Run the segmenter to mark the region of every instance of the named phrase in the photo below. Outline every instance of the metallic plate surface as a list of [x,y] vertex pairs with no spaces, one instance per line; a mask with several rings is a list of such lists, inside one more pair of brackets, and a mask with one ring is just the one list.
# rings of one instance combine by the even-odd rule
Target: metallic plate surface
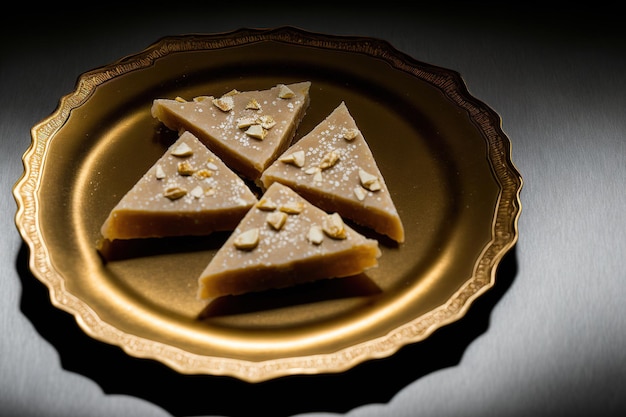
[[[511,146],[496,112],[469,93],[459,73],[420,62],[401,52],[384,40],[313,33],[288,26],[271,29],[245,29],[221,34],[192,34],[162,38],[141,52],[80,75],[74,91],[61,98],[57,110],[32,128],[32,143],[23,156],[24,172],[13,189],[17,203],[16,224],[30,250],[29,265],[34,275],[48,287],[53,305],[72,314],[82,329],[93,338],[121,347],[132,356],[157,360],[184,374],[228,375],[253,383],[292,374],[341,372],[367,360],[392,355],[404,345],[425,339],[435,330],[462,317],[475,299],[493,286],[499,261],[517,243],[522,179],[511,160]],[[296,141],[329,114],[341,101],[345,101],[370,146],[392,194],[406,230],[406,242],[397,245],[379,236],[382,252],[379,267],[355,277],[317,282],[289,289],[217,299],[208,305],[196,299],[197,277],[226,238],[224,232],[205,237],[129,241],[115,247],[106,260],[96,251],[100,227],[111,208],[177,137],[162,126],[149,113],[154,98],[194,97],[200,95],[220,95],[233,89],[248,90],[307,80],[311,81],[311,104],[296,135]]]

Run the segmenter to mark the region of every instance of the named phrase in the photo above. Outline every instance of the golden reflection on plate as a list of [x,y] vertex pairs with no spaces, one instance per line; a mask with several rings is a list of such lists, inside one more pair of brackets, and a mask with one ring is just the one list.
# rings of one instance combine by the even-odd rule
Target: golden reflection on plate
[[[522,179],[511,161],[510,141],[502,131],[498,114],[469,94],[460,75],[454,71],[419,62],[379,39],[318,34],[289,27],[270,29],[245,29],[223,34],[197,34],[162,38],[142,52],[80,75],[75,91],[61,98],[56,111],[32,128],[32,143],[23,156],[24,172],[13,188],[17,203],[16,224],[30,251],[29,265],[34,275],[48,287],[53,305],[74,315],[81,328],[93,338],[122,347],[129,355],[157,360],[184,374],[229,375],[252,383],[287,375],[341,372],[367,360],[392,355],[402,346],[425,339],[435,330],[464,316],[472,301],[493,286],[498,263],[517,241]],[[322,281],[293,288],[219,299],[208,305],[196,299],[197,277],[228,235],[220,232],[211,236],[124,242],[110,248],[107,261],[96,250],[100,226],[113,206],[177,136],[150,116],[152,99],[220,95],[233,89],[249,90],[305,80],[311,81],[311,103],[295,139],[310,130],[344,100],[371,146],[405,225],[406,241],[398,245],[381,238],[382,255],[379,267],[356,277]]]

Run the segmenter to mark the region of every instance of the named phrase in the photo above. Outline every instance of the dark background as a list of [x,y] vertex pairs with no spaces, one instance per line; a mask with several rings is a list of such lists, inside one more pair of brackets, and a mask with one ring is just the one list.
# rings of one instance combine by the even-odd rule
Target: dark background
[[[626,31],[618,8],[595,2],[579,8],[538,5],[512,6],[414,3],[403,9],[388,2],[371,7],[352,2],[330,8],[319,3],[246,5],[235,2],[199,6],[183,2],[137,7],[130,12],[127,5],[103,3],[77,5],[21,6],[12,14],[3,14],[0,66],[0,155],[2,172],[0,276],[0,416],[244,416],[257,415],[318,417],[345,414],[354,417],[475,416],[611,416],[626,413],[626,273],[624,268],[626,219]],[[118,348],[94,341],[82,332],[69,315],[51,306],[47,289],[28,272],[28,253],[13,222],[16,206],[10,191],[22,172],[21,156],[30,143],[30,128],[55,110],[60,97],[71,92],[79,74],[138,52],[165,35],[228,32],[242,27],[268,28],[286,25],[316,32],[381,38],[418,60],[459,71],[472,94],[502,115],[502,126],[512,143],[512,158],[524,178],[519,244],[502,260],[494,288],[477,300],[463,319],[436,332],[426,341],[404,348],[390,358],[371,361],[339,375],[296,376],[253,385],[225,377],[179,375],[159,363],[129,357]]]

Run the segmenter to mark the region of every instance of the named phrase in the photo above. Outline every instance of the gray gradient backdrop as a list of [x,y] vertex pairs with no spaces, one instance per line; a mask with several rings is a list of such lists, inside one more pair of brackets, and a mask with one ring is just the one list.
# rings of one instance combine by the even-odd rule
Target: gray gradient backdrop
[[[24,417],[37,416],[292,416],[325,417],[343,415],[354,417],[527,416],[615,415],[626,412],[626,239],[626,113],[626,39],[619,13],[595,2],[593,11],[552,9],[551,14],[539,9],[454,6],[397,8],[335,7],[332,12],[307,4],[292,9],[267,5],[243,7],[220,2],[213,11],[188,5],[165,14],[150,10],[129,12],[119,5],[91,4],[69,16],[56,7],[36,10],[36,16],[4,14],[0,68],[0,146],[2,193],[0,201],[0,416]],[[28,254],[14,225],[15,203],[10,192],[22,171],[21,156],[30,143],[30,128],[57,108],[59,98],[73,90],[78,74],[140,51],[163,36],[196,32],[203,33],[225,32],[244,27],[270,28],[287,24],[311,31],[382,38],[416,59],[461,72],[471,93],[501,114],[503,128],[512,141],[513,160],[524,178],[519,243],[502,262],[495,287],[476,302],[464,319],[435,333],[428,341],[401,350],[391,358],[371,362],[340,375],[288,378],[252,386],[230,378],[180,376],[158,363],[128,357],[117,348],[89,339],[68,315],[51,306],[46,288],[28,272]]]

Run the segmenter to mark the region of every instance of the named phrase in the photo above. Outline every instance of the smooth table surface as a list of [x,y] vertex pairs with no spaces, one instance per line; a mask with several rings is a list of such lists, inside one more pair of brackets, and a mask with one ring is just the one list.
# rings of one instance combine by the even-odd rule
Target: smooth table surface
[[[358,417],[618,415],[626,412],[626,238],[626,34],[615,11],[599,7],[595,13],[542,14],[510,8],[507,12],[483,8],[407,10],[384,9],[352,11],[340,8],[327,15],[322,9],[304,6],[294,12],[263,7],[224,8],[211,11],[159,13],[104,10],[94,19],[87,15],[65,16],[55,11],[26,19],[22,14],[2,30],[3,54],[0,63],[0,96],[4,101],[0,115],[1,177],[0,330],[0,416],[240,416],[257,415],[317,417],[339,415]],[[16,205],[10,191],[22,172],[21,156],[30,144],[30,128],[54,111],[60,97],[72,91],[79,74],[138,52],[165,35],[227,32],[244,27],[270,28],[287,25],[322,33],[382,38],[417,60],[459,71],[473,96],[490,105],[502,118],[502,126],[512,143],[512,159],[524,178],[518,243],[500,264],[494,288],[478,299],[463,319],[441,329],[425,341],[404,348],[390,358],[368,362],[342,374],[293,377],[253,385],[225,377],[179,375],[157,362],[129,357],[118,348],[95,341],[81,331],[71,316],[51,306],[47,288],[28,271],[28,252],[14,224]]]

